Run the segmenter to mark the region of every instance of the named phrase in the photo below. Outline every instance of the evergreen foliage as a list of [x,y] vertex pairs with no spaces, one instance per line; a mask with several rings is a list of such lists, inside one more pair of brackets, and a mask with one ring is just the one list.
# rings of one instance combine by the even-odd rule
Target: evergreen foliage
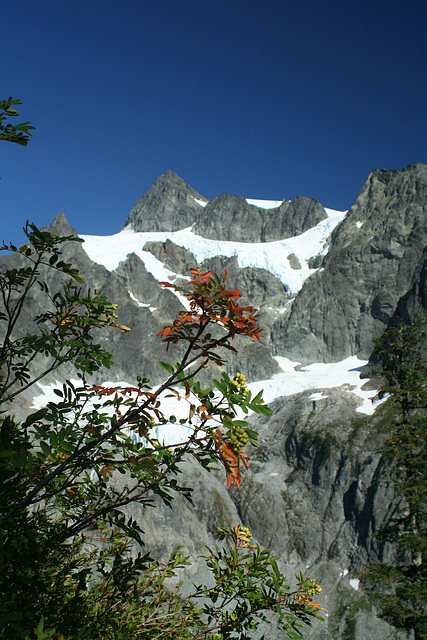
[[425,320],[421,319],[409,326],[399,319],[376,341],[375,350],[383,364],[383,382],[380,395],[390,394],[388,412],[393,418],[382,425],[388,434],[381,449],[389,464],[394,485],[402,500],[401,506],[388,525],[377,533],[382,539],[392,544],[396,560],[392,563],[379,563],[372,565],[365,571],[364,578],[370,589],[383,617],[397,628],[413,632],[415,640],[425,640],[427,636],[427,451],[426,443],[427,433],[426,413],[427,405],[427,344]]

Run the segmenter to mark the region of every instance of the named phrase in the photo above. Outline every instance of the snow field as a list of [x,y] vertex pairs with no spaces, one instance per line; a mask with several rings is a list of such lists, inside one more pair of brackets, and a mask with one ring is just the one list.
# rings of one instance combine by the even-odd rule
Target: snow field
[[[164,242],[168,239],[191,252],[199,264],[208,258],[220,255],[227,257],[236,257],[240,268],[249,267],[263,268],[279,279],[284,285],[289,293],[294,294],[300,290],[304,282],[315,270],[309,268],[308,263],[311,258],[327,251],[326,241],[333,230],[345,216],[346,212],[325,209],[328,216],[315,227],[296,237],[265,243],[249,243],[209,240],[193,233],[191,227],[175,232],[135,232],[128,228],[113,236],[80,236],[84,241],[83,248],[93,261],[104,266],[108,271],[114,271],[129,254],[134,253],[143,261],[147,270],[159,281],[173,280],[177,275],[170,271],[148,251],[144,251],[145,243],[151,241]],[[295,255],[301,265],[301,269],[292,269],[288,257],[291,253]]]

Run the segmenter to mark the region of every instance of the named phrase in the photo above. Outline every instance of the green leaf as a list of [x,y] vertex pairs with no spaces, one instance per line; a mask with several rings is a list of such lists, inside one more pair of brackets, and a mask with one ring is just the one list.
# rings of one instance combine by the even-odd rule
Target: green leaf
[[219,390],[222,395],[226,395],[227,393],[227,388],[225,384],[215,379],[213,381],[214,386]]
[[26,428],[31,425],[38,421],[42,420],[46,415],[48,411],[48,409],[47,408],[43,408],[34,413],[29,415],[23,424],[23,428]]
[[171,374],[175,373],[174,372],[174,368],[172,365],[172,364],[161,361],[159,361],[159,365]]
[[254,409],[254,412],[264,415],[267,417],[271,416],[272,412],[272,410],[268,407],[265,405],[258,405],[256,409]]
[[246,428],[248,426],[248,422],[243,420],[233,420],[233,425],[242,427]]
[[16,456],[18,452],[14,450],[0,450],[0,458],[9,458],[13,456]]
[[44,441],[40,441],[40,444],[39,442],[40,447],[45,454],[45,455],[49,456],[51,454],[52,450],[50,446],[45,442]]
[[262,400],[263,391],[262,390],[251,400],[251,404],[259,404]]

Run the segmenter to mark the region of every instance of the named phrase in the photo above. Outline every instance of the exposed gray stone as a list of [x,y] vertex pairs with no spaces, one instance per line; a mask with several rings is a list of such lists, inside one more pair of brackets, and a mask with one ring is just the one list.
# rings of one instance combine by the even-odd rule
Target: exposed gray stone
[[238,196],[225,194],[221,194],[220,196],[211,200],[204,209],[197,221],[194,227],[194,232],[199,235],[206,238],[218,240],[230,240],[242,242],[261,242],[263,222],[263,211],[255,206],[248,204],[245,198]]
[[264,217],[265,223],[263,230],[263,241],[271,241],[298,235],[317,225],[319,222],[327,217],[324,209],[319,201],[300,196],[291,201],[283,201],[278,210],[267,210]]
[[147,242],[144,246],[144,250],[149,251],[169,269],[178,274],[187,275],[188,277],[191,268],[196,268],[198,265],[192,253],[183,248],[178,246],[168,239],[164,242]]
[[302,362],[339,360],[351,355],[368,358],[372,349],[372,339],[382,333],[393,315],[399,300],[412,286],[415,272],[420,269],[427,240],[427,165],[412,165],[401,171],[378,170],[371,174],[345,219],[333,233],[332,246],[323,263],[323,268],[308,279],[293,303],[289,317],[279,319],[273,329],[277,352]]
[[301,265],[297,257],[293,253],[288,255],[288,260],[292,269],[300,270],[301,269]]
[[[194,232],[206,238],[247,242],[266,242],[291,237],[300,234],[314,226],[326,217],[326,212],[318,201],[304,197],[297,197],[291,202],[284,200],[278,208],[266,209],[249,204],[244,197],[225,194],[208,201],[193,189],[172,171],[167,171],[155,181],[150,190],[137,201],[126,220],[124,227],[130,227],[136,231],[174,231],[194,225]],[[207,202],[206,206],[200,205],[197,201]]]
[[207,202],[204,197],[199,194],[173,172],[169,170],[156,179],[149,191],[136,202],[125,222],[124,227],[131,227],[135,231],[174,231],[191,226],[195,221],[198,214],[204,208],[194,200],[197,199]]
[[194,227],[194,232],[206,238],[222,240],[245,242],[266,242],[290,237],[298,235],[317,224],[327,216],[324,209],[317,201],[302,197],[298,197],[293,202],[283,201],[279,207],[272,209],[264,209],[248,203],[245,198],[233,195],[223,194],[216,198],[211,200],[200,214]]
[[248,267],[240,268],[235,257],[228,258],[220,256],[203,261],[202,266],[202,270],[210,270],[222,275],[226,270],[228,275],[226,283],[227,288],[232,289],[239,289],[241,292],[241,304],[254,306],[258,309],[265,307],[280,307],[285,304],[289,297],[283,284],[274,276],[264,269]]
[[[367,562],[392,558],[390,547],[373,536],[376,530],[387,522],[399,502],[388,480],[387,469],[377,452],[381,440],[374,428],[375,420],[355,413],[359,400],[343,388],[323,391],[324,399],[313,402],[308,391],[272,403],[272,418],[251,417],[251,426],[260,432],[260,447],[249,448],[250,464],[248,471],[243,471],[240,488],[226,489],[224,469],[210,475],[194,461],[188,458],[178,479],[181,485],[193,487],[193,508],[180,496],[173,502],[172,509],[161,505],[154,509],[133,506],[128,510],[146,532],[147,551],[162,560],[179,544],[192,557],[192,564],[183,576],[189,591],[191,583],[209,580],[208,573],[200,556],[205,553],[205,545],[214,545],[216,528],[241,523],[250,528],[255,542],[271,549],[279,558],[279,565],[292,585],[295,573],[302,571],[320,582],[323,590],[317,601],[328,610],[328,618],[323,622],[315,622],[312,629],[306,629],[303,636],[309,640],[334,640],[351,637],[355,640],[401,639],[385,622],[378,619],[360,584],[354,582]],[[284,637],[270,624],[264,631],[275,640]]]
[[[52,233],[56,233],[61,236],[77,236],[78,234],[77,230],[70,225],[67,220],[63,212],[59,212],[55,217],[51,224],[48,228]],[[42,229],[47,229],[47,227],[42,227]]]

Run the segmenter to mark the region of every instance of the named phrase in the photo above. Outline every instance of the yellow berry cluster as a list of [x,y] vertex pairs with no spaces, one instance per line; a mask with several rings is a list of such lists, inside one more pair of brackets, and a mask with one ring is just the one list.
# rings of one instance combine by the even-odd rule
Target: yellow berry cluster
[[244,428],[240,426],[233,426],[233,430],[230,436],[230,447],[236,452],[238,452],[244,448],[249,439],[248,435]]
[[250,540],[252,538],[252,534],[248,528],[243,526],[240,526],[239,529],[239,536],[240,538],[242,533],[243,535],[243,536]]
[[230,382],[230,385],[235,388],[233,390],[237,393],[242,395],[247,396],[249,395],[249,391],[247,388],[245,375],[238,372],[235,376]]
[[312,596],[318,594],[323,590],[320,586],[314,579],[310,579],[308,583],[308,587],[306,590],[307,595]]
[[248,528],[241,525],[238,525],[233,528],[234,538],[237,548],[255,548],[257,547],[251,544],[252,534]]

